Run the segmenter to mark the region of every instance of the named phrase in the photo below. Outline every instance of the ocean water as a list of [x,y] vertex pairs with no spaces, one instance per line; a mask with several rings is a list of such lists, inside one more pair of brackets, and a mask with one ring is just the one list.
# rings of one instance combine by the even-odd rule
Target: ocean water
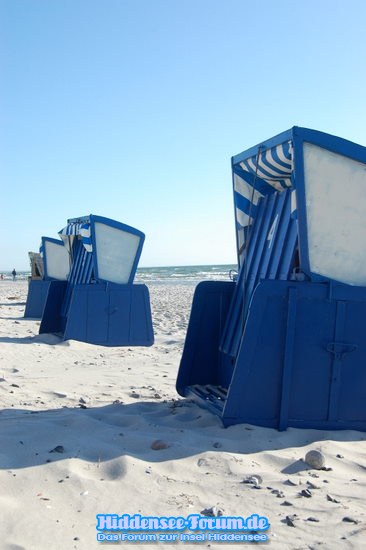
[[195,285],[204,280],[230,280],[230,276],[232,272],[237,270],[237,264],[228,264],[224,265],[182,266],[152,267],[154,268],[139,268],[134,281],[148,284],[164,284],[175,285],[179,284],[190,285]]
[[[195,285],[204,280],[230,280],[230,274],[237,269],[236,264],[227,264],[223,265],[177,266],[156,267],[138,268],[135,279],[135,283],[156,284],[183,285]],[[17,274],[17,280],[26,280],[31,273],[28,271],[19,271]],[[4,270],[4,280],[12,280],[11,272]]]
[[[21,280],[27,280],[30,275],[30,271],[17,271],[17,273],[16,280],[20,281]],[[4,280],[8,281],[13,279],[12,275],[10,271],[0,271],[4,276]],[[1,279],[0,281],[1,283]]]

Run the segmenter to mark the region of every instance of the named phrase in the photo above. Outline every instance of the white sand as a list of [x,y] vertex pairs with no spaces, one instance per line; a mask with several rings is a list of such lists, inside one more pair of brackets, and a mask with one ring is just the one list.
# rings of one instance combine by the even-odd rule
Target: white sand
[[[284,432],[244,425],[223,429],[218,418],[175,394],[175,383],[189,315],[193,288],[181,286],[150,286],[156,344],[151,348],[106,348],[73,341],[63,342],[55,335],[38,335],[39,321],[23,319],[27,283],[1,281],[0,286],[0,390],[1,400],[0,423],[1,440],[0,459],[0,550],[88,550],[117,544],[96,542],[96,513],[187,517],[212,506],[222,507],[225,516],[247,517],[254,513],[269,517],[271,549],[337,549],[366,548],[366,434],[354,431],[334,432],[289,429]],[[309,449],[321,449],[332,472],[310,470],[301,460]],[[179,542],[186,548],[247,548],[251,544],[204,541],[200,543]],[[128,548],[176,548],[178,543],[136,543],[129,543]],[[249,474],[260,474],[263,479],[261,490],[240,482]],[[308,480],[320,488],[311,489],[312,498],[298,497],[299,492],[307,487]],[[159,438],[170,444],[168,449],[155,451],[149,446]],[[295,527],[288,526],[282,519],[296,513]],[[64,453],[49,452],[57,446],[63,446]],[[281,498],[272,493],[273,489],[284,492]],[[359,523],[344,522],[346,516]],[[327,494],[340,502],[329,502]],[[299,485],[289,486],[288,478]],[[319,522],[306,521],[314,516]],[[288,500],[293,506],[283,506]]]

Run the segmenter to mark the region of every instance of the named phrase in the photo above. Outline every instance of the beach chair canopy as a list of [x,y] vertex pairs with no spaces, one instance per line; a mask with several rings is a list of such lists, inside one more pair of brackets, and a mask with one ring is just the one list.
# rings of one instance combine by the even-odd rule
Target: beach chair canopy
[[34,253],[36,252],[28,252],[29,260],[30,260],[31,274],[31,279],[34,280],[42,280],[44,276],[44,265],[42,256],[40,252]]
[[46,237],[42,237],[42,241],[40,249],[40,252],[43,259],[44,269],[44,280],[67,280],[70,270],[70,256],[68,251],[61,240]]
[[88,265],[89,273],[88,277],[96,281],[105,281],[120,284],[132,283],[135,275],[144,240],[144,233],[128,225],[109,219],[93,215],[69,219],[66,226],[58,232],[66,248],[71,253],[73,265],[76,265],[76,256],[81,254]]
[[[338,137],[305,128],[294,127],[285,132],[233,157],[232,161],[238,256],[239,265],[243,263],[251,226],[258,215],[261,200],[276,192],[282,193],[287,190],[291,195],[291,217],[298,219],[299,241],[299,253],[301,270],[313,280],[332,279],[348,284],[361,286],[366,285],[366,186],[366,148]],[[271,227],[268,239],[270,240],[278,229],[281,221],[279,215]]]

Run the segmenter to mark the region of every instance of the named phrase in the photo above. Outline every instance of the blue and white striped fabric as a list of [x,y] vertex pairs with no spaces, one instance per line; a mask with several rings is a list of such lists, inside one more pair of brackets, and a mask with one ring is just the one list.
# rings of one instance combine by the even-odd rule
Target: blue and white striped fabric
[[90,223],[69,223],[68,225],[59,231],[59,235],[66,245],[66,241],[68,241],[67,237],[80,235],[81,237],[82,243],[87,251],[88,252],[92,252],[91,228]]
[[285,143],[264,151],[259,154],[242,161],[240,164],[243,170],[254,176],[255,175],[276,190],[280,191],[291,186],[292,158],[292,145],[290,141]]
[[[234,196],[236,216],[236,224],[238,235],[238,242],[239,250],[241,250],[245,242],[246,228],[251,224],[252,220],[256,217],[258,201],[264,196],[276,192],[280,192],[290,187],[293,187],[293,180],[292,176],[293,168],[293,157],[292,142],[288,141],[275,147],[261,151],[256,155],[248,158],[233,166],[234,188]],[[293,213],[296,209],[296,200],[295,193],[293,193],[292,208]]]
[[87,251],[88,252],[92,252],[93,248],[92,249],[91,230],[91,225],[89,224],[82,224],[81,229],[80,227],[79,234],[80,234],[82,239],[82,243]]
[[69,224],[58,232],[60,236],[64,235],[71,236],[79,235],[80,231],[80,230],[83,225],[82,223],[69,223]]

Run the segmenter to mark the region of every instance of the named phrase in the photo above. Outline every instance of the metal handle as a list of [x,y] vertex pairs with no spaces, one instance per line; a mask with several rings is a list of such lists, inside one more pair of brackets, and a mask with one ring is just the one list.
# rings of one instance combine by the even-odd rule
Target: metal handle
[[348,344],[340,342],[332,342],[327,344],[327,351],[335,355],[335,359],[341,360],[346,353],[349,353],[359,348],[356,344]]

